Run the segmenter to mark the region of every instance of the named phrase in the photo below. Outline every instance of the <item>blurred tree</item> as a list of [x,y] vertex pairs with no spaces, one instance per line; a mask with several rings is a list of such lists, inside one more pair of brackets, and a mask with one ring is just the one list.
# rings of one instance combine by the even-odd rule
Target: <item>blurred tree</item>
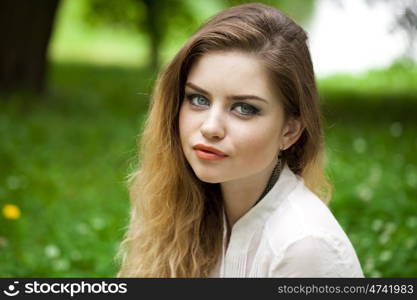
[[47,60],[47,48],[50,38],[56,12],[58,6],[59,0],[26,1],[24,0],[2,0],[0,3],[0,29],[2,40],[0,47],[0,91],[5,92],[10,92],[20,89],[24,89],[39,93],[44,89]]
[[257,2],[272,6],[280,10],[293,19],[298,23],[305,27],[312,18],[314,14],[314,10],[316,1],[314,0],[297,1],[291,0],[260,0],[256,1],[240,0],[227,0],[228,6],[233,6],[242,4],[250,2]]
[[160,45],[164,39],[169,38],[168,35],[170,27],[177,26],[184,23],[184,19],[190,25],[197,24],[198,20],[191,7],[188,1],[174,0],[121,0],[117,1],[95,0],[89,0],[86,12],[86,17],[89,22],[93,24],[105,24],[113,26],[123,26],[135,30],[148,36],[150,47],[149,67],[155,70],[158,69],[160,62]]
[[[204,21],[201,17],[204,13],[198,11],[198,7],[201,3],[191,0],[121,0],[117,1],[95,0],[89,0],[86,11],[86,19],[92,24],[105,24],[113,26],[121,26],[136,30],[141,33],[146,34],[149,38],[150,50],[149,65],[152,69],[157,70],[160,63],[160,56],[161,44],[168,39],[171,38],[170,34],[175,31],[191,33]],[[278,8],[282,10],[290,16],[304,24],[310,20],[314,10],[314,0],[303,1],[281,0],[267,0],[265,1],[258,1]],[[254,1],[245,0],[218,0],[214,6],[224,8]]]

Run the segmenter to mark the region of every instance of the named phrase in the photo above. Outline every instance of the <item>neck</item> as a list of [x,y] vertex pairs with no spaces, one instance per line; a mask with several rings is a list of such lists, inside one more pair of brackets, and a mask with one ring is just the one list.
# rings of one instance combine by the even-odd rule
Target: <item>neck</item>
[[272,173],[278,161],[274,160],[270,165],[259,173],[243,178],[221,183],[221,190],[224,203],[225,211],[228,223],[228,227],[230,231],[234,224],[254,206],[257,201],[263,194],[267,186]]

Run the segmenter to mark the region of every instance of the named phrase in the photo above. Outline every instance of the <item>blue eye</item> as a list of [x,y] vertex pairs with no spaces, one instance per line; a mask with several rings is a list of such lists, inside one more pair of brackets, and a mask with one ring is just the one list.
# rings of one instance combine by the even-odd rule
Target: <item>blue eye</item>
[[[237,113],[243,116],[251,116],[259,114],[260,110],[257,108],[247,103],[240,102],[235,104],[233,107],[240,107],[240,109]],[[186,95],[186,97],[191,105],[196,107],[200,107],[208,104],[208,100],[204,97],[198,94],[189,94],[191,95]]]
[[[186,96],[189,101],[191,105],[196,106],[201,106],[203,103],[199,100],[201,99],[208,100],[206,99],[200,95],[196,94],[191,94],[193,95],[188,95]],[[199,104],[195,104],[195,101],[192,100],[197,99],[198,99],[197,102]]]
[[255,115],[259,113],[259,110],[251,105],[250,105],[246,103],[238,103],[234,106],[237,107],[241,107],[242,115]]

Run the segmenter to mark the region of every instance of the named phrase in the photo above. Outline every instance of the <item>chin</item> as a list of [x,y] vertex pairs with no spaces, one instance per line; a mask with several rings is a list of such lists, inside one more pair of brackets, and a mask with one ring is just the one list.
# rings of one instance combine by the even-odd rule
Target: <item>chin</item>
[[204,182],[213,184],[223,182],[217,178],[206,177],[198,176],[197,176],[200,180]]
[[215,184],[220,183],[223,181],[215,180],[204,180],[200,178],[200,180],[206,183]]
[[204,182],[213,184],[223,182],[221,178],[214,176],[209,176],[206,174],[200,174],[195,172],[195,174],[199,180],[203,181]]

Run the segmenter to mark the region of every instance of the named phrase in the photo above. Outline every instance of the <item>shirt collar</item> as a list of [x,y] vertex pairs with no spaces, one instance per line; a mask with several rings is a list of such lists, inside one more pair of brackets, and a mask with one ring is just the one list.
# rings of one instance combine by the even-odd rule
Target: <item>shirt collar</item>
[[[268,218],[276,209],[280,205],[282,201],[293,189],[297,183],[301,178],[293,173],[291,169],[285,164],[277,181],[268,193],[264,196],[260,202],[253,207],[247,212],[233,225],[229,243],[229,247],[233,245],[239,246],[243,250],[249,245],[251,236],[247,233],[254,233],[258,228],[263,226]],[[224,223],[223,238],[225,242],[227,234],[226,216],[224,208],[223,211],[223,225]]]

